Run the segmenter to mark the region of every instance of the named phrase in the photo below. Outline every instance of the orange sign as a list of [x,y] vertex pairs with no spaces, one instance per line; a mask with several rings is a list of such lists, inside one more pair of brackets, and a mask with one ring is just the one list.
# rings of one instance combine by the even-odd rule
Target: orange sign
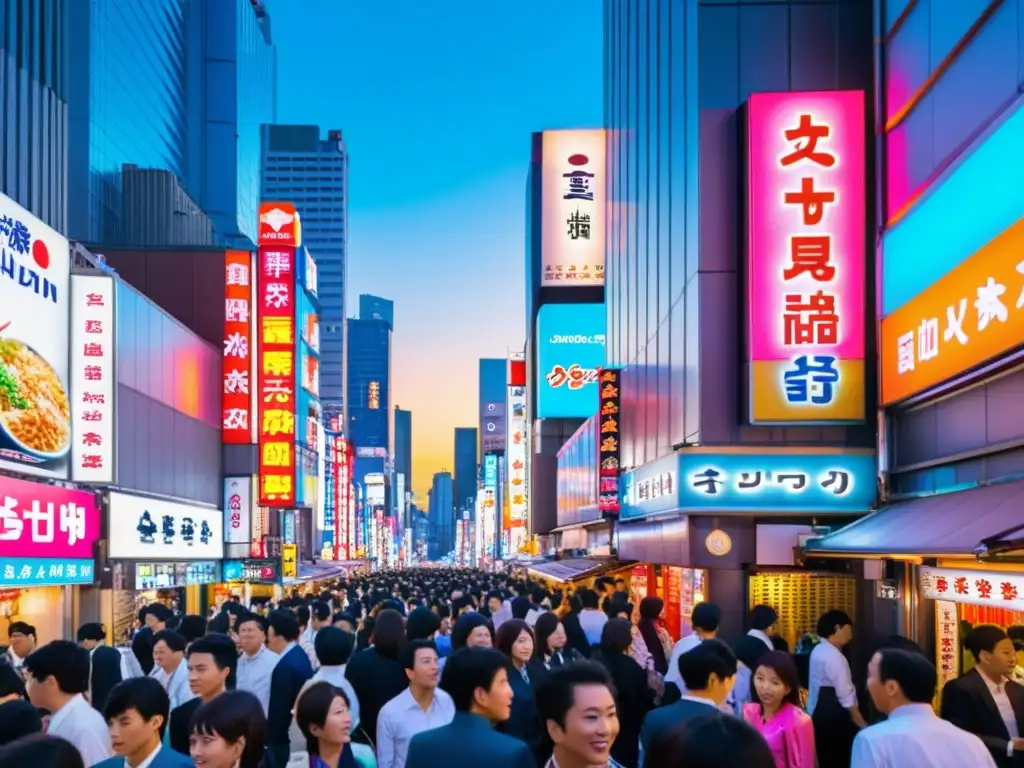
[[1024,337],[1024,219],[1021,219],[930,287],[884,319],[881,328],[881,372],[883,405],[892,404],[933,387],[1020,345]]
[[250,412],[251,408],[250,392],[251,302],[251,254],[247,251],[227,251],[225,255],[225,327],[223,347],[222,439],[225,444],[251,444]]
[[300,218],[295,206],[291,203],[268,202],[261,204],[259,212],[258,229],[258,246],[276,246],[298,248],[302,245]]

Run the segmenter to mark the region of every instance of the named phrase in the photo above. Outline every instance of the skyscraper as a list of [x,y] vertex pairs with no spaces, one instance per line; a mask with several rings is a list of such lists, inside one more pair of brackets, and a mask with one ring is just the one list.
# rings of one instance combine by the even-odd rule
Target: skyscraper
[[434,474],[429,500],[428,515],[428,559],[438,560],[451,553],[455,545],[455,516],[453,504],[453,480],[451,472],[443,471]]
[[[414,487],[412,473],[412,412],[399,408],[396,404],[394,416],[394,459],[395,473],[404,475],[405,479],[404,486],[407,491],[412,491]],[[397,508],[401,511],[403,500],[399,498]],[[402,524],[406,526],[411,525],[411,519],[406,519]]]
[[[0,89],[0,112],[3,116],[3,139],[0,143],[0,191],[63,235],[67,233],[67,203],[68,161],[66,148],[69,132],[67,105],[71,90],[69,71],[74,72],[80,63],[68,68],[68,40],[79,33],[71,14],[81,15],[75,7],[65,9],[63,2],[47,2],[48,13],[36,12],[35,21],[30,24],[32,2],[8,3],[0,13],[0,61],[3,65],[3,85]],[[27,21],[22,24],[12,23],[16,8]]]
[[320,385],[325,418],[344,414],[345,388],[344,364],[345,360],[347,261],[347,219],[348,155],[340,130],[327,130],[327,139],[320,139],[320,127],[297,125],[263,125],[261,132],[262,177],[260,196],[265,201],[279,200],[295,203],[301,217],[303,242],[316,261],[318,274],[318,296],[320,303],[321,364]]
[[348,354],[347,359],[349,436],[357,448],[357,458],[360,448],[381,448],[390,456],[394,449],[394,413],[390,398],[391,368],[391,327],[386,321],[348,318]]
[[505,412],[507,396],[507,370],[508,364],[506,358],[481,358],[479,362],[478,393],[478,402],[480,418],[480,455],[487,453],[497,453],[503,451],[506,434]]
[[394,305],[393,301],[372,295],[368,294],[361,294],[359,297],[359,317],[362,319],[369,319],[384,320],[394,329]]
[[475,516],[475,509],[474,505],[478,486],[478,446],[477,439],[478,429],[471,427],[456,427],[454,431],[454,506],[457,511],[464,509],[470,510],[471,518]]

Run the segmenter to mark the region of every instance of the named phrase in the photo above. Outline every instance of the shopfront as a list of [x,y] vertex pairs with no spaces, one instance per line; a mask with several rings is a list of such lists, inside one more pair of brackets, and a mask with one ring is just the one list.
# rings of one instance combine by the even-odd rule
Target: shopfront
[[250,558],[223,561],[223,583],[214,588],[214,601],[218,608],[226,599],[234,599],[246,606],[256,603],[264,603],[270,600],[279,601],[284,595],[282,584],[282,562],[279,558]]
[[0,572],[0,646],[8,643],[7,629],[12,622],[25,621],[37,628],[39,643],[69,637],[80,585],[92,585],[96,579],[95,566],[95,545],[100,536],[100,512],[94,494],[0,476]]
[[839,607],[855,615],[855,582],[851,576],[826,572],[810,572],[798,565],[794,552],[815,525],[844,522],[870,510],[876,495],[876,468],[873,454],[837,450],[752,452],[689,449],[657,460],[623,475],[617,549],[620,558],[639,561],[649,567],[646,577],[647,589],[680,606],[679,628],[685,628],[697,597],[717,603],[723,610],[723,632],[727,636],[741,633],[750,606],[769,603],[780,612],[780,632],[793,645],[813,627],[819,613]]
[[110,491],[107,498],[109,527],[108,556],[114,566],[114,574],[109,623],[117,639],[129,632],[137,617],[138,608],[153,602],[162,602],[185,613],[204,614],[210,605],[205,586],[218,583],[224,545],[223,512],[219,509]]

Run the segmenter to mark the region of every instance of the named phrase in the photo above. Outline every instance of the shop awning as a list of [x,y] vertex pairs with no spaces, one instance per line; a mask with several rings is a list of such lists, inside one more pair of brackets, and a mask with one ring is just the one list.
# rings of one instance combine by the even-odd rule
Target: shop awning
[[1022,526],[1021,512],[1024,508],[1024,480],[1017,480],[899,502],[879,510],[829,535],[809,541],[805,548],[808,554],[822,554],[855,556],[971,556],[983,548],[983,542],[1017,536]]
[[325,561],[314,563],[300,562],[298,577],[293,579],[289,579],[283,582],[287,585],[311,581],[318,581],[345,577],[354,566],[353,562]]
[[613,558],[606,558],[594,557],[557,560],[533,563],[527,566],[528,571],[539,576],[561,582],[571,582],[587,579],[632,565],[632,561],[623,561]]

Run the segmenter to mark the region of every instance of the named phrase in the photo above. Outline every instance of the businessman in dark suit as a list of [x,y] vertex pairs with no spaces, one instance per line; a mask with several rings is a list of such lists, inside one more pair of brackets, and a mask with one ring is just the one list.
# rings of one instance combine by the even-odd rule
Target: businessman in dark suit
[[106,633],[101,623],[87,623],[78,628],[77,641],[90,655],[89,699],[92,706],[102,714],[110,692],[116,684],[122,681],[121,652],[104,644]]
[[410,743],[405,768],[478,768],[483,765],[500,766],[504,768],[535,768],[536,764],[530,747],[523,741],[496,731],[495,725],[510,718],[513,694],[508,677],[508,661],[501,652],[487,648],[467,648],[456,651],[446,662],[440,686],[452,697],[456,713],[450,724],[415,734]]
[[681,722],[719,710],[730,693],[736,677],[738,663],[735,655],[729,647],[719,640],[707,640],[678,658],[679,671],[687,691],[677,702],[650,711],[645,717],[640,736],[641,746],[645,752],[661,736],[675,729]]
[[169,724],[169,740],[171,748],[180,754],[189,755],[189,724],[194,713],[203,704],[211,701],[227,690],[228,680],[232,678],[238,657],[234,642],[227,635],[211,633],[191,644],[186,652],[190,690],[195,697],[170,711]]
[[299,692],[314,673],[307,653],[298,643],[300,628],[296,615],[289,610],[281,609],[270,612],[267,621],[267,648],[281,656],[271,675],[268,715],[267,744],[268,768],[286,768],[290,755],[289,729],[292,721],[292,711]]
[[751,611],[749,621],[750,627],[746,635],[737,642],[734,649],[737,659],[747,667],[753,673],[761,656],[775,649],[773,638],[775,634],[778,620],[778,613],[772,607],[765,605],[757,605]]
[[986,744],[996,763],[1001,768],[1024,765],[1024,687],[1008,679],[1013,672],[1016,664],[1015,650],[1012,641],[1001,628],[991,625],[984,625],[975,628],[967,635],[966,644],[976,662],[975,667],[957,680],[947,683],[942,690],[941,716],[960,728],[976,735]]

